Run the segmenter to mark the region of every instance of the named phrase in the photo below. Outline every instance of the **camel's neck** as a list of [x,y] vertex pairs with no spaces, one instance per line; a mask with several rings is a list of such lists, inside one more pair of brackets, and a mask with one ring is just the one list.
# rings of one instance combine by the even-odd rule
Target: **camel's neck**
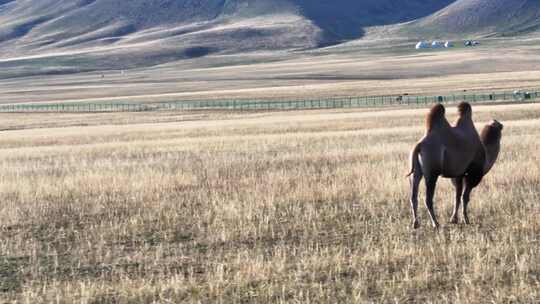
[[496,143],[485,144],[486,156],[486,158],[483,171],[485,176],[488,172],[489,172],[495,163],[498,157],[500,150],[500,143],[498,142],[494,142]]
[[486,160],[484,166],[484,175],[488,173],[491,169],[495,163],[499,154],[500,150],[501,134],[502,127],[495,127],[491,125],[486,125],[483,129],[481,135],[481,140],[485,148]]

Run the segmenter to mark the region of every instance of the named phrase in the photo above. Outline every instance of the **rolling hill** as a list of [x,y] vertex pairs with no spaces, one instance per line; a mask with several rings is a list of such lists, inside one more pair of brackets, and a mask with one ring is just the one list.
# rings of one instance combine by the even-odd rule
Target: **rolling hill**
[[[278,32],[284,27],[279,24],[242,24],[248,16],[257,17],[264,15],[278,14],[279,10],[272,10],[268,7],[241,7],[240,3],[217,0],[202,1],[198,0],[190,0],[176,1],[172,0],[148,1],[81,0],[77,1],[61,0],[44,0],[36,1],[15,0],[3,2],[0,11],[0,49],[3,55],[38,53],[54,50],[77,50],[100,47],[123,47],[140,43],[157,42],[164,44],[180,44],[188,46],[191,40],[198,40],[202,44],[211,41],[225,49],[229,47],[225,38],[235,40],[240,36],[260,35],[277,37]],[[299,44],[309,45],[312,38],[302,24],[303,20],[284,14],[289,29],[296,25],[305,37]],[[192,34],[199,34],[197,39],[192,39]],[[263,46],[256,44],[256,49]]]
[[451,35],[456,36],[471,35],[484,37],[489,36],[499,36],[525,34],[529,33],[536,32],[540,29],[540,1],[536,0],[458,0],[445,8],[427,17],[419,19],[404,25],[404,30],[412,34],[432,36],[447,36]]

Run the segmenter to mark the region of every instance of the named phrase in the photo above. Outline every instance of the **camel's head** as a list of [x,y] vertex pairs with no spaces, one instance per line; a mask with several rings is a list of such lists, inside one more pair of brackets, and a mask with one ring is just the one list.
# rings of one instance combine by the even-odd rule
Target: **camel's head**
[[502,131],[504,127],[500,122],[496,120],[492,120],[489,124],[490,126],[499,130],[500,131]]
[[496,120],[492,120],[491,122],[486,125],[483,129],[481,133],[481,137],[482,141],[485,145],[495,144],[499,143],[502,135],[502,131],[504,127],[500,122]]

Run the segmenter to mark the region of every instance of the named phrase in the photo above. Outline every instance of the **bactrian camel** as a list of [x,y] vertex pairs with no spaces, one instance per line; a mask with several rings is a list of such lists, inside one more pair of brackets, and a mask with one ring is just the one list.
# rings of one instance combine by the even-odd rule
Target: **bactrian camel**
[[472,110],[470,104],[463,102],[458,105],[459,116],[453,127],[449,124],[445,116],[445,109],[443,105],[437,104],[432,107],[426,119],[426,132],[424,136],[415,146],[411,152],[410,157],[411,170],[409,174],[411,182],[411,203],[413,219],[413,227],[417,229],[420,225],[417,214],[418,202],[418,193],[420,181],[424,178],[426,187],[426,198],[425,203],[434,227],[438,228],[439,224],[436,218],[433,206],[433,200],[436,184],[439,177],[451,178],[456,191],[454,211],[451,219],[451,223],[458,223],[458,215],[459,207],[463,202],[463,215],[465,224],[469,224],[467,209],[471,192],[480,182],[493,166],[498,156],[500,149],[501,132],[504,126],[495,120],[485,126],[480,137],[475,127],[472,118]]

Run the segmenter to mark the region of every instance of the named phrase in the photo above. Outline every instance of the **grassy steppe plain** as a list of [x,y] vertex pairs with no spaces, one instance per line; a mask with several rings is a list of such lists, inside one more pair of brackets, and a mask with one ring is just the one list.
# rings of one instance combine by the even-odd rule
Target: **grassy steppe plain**
[[[422,134],[425,109],[382,109],[257,113],[208,113],[36,114],[0,114],[0,177],[0,301],[24,303],[164,303],[187,302],[228,303],[274,302],[479,303],[532,303],[540,301],[540,158],[540,104],[483,106],[474,107],[478,128],[494,117],[505,123],[502,153],[496,166],[474,194],[470,209],[472,226],[444,224],[438,233],[428,225],[426,208],[421,209],[423,228],[412,231],[408,199],[407,156],[410,147]],[[447,223],[451,213],[452,189],[448,180],[441,180],[436,197],[436,212],[443,223]]]
[[[190,60],[182,60],[154,66],[121,71],[115,70],[84,72],[84,66],[103,64],[102,59],[86,55],[87,64],[69,61],[70,55],[65,55],[67,62],[56,62],[54,57],[0,59],[0,104],[22,103],[82,101],[89,102],[166,102],[182,100],[235,99],[313,99],[349,96],[372,96],[408,94],[413,95],[443,95],[458,94],[466,90],[477,93],[486,92],[524,90],[537,90],[540,82],[540,38],[496,39],[481,40],[482,46],[467,49],[456,42],[456,48],[444,49],[414,50],[415,41],[397,42],[391,40],[351,42],[332,47],[314,50],[246,53],[223,55],[213,55]],[[80,68],[81,72],[62,72],[62,66],[70,70]],[[61,69],[58,73],[45,72],[49,69]],[[114,60],[115,56],[106,60]]]

